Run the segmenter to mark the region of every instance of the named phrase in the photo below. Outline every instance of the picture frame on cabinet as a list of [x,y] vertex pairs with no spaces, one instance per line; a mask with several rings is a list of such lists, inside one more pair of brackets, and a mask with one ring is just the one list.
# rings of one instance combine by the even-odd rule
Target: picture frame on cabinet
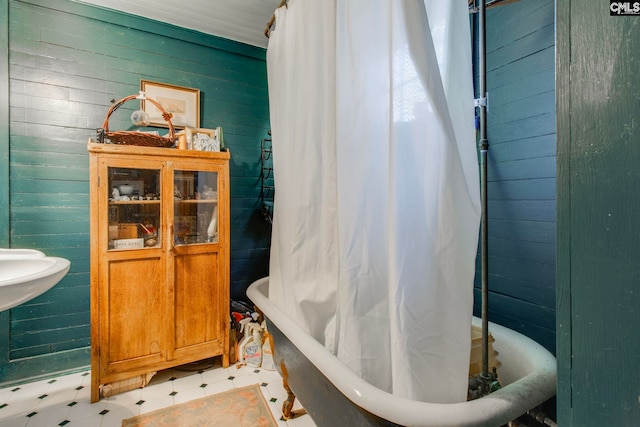
[[111,206],[109,207],[108,220],[109,224],[117,224],[119,221],[119,211],[117,206]]
[[174,200],[191,200],[195,198],[195,184],[194,176],[189,174],[177,174],[174,177]]
[[[146,93],[146,97],[150,98],[159,103],[167,112],[172,114],[171,122],[175,128],[181,129],[187,127],[199,128],[200,124],[200,90],[195,88],[183,87],[165,83],[154,82],[146,80],[141,80],[140,85],[140,90]],[[150,126],[159,127],[168,127],[167,122],[163,118],[159,109],[150,102],[147,104],[143,98],[141,101],[141,109],[147,113],[150,117]]]
[[187,148],[190,149],[200,151],[207,151],[220,152],[220,141],[218,129],[189,128],[185,128],[187,144]]

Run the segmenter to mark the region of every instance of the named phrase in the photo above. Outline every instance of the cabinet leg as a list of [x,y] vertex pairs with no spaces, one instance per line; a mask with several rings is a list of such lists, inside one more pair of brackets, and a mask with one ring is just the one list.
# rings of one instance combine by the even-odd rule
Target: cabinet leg
[[230,362],[229,353],[227,350],[222,356],[222,367],[225,368],[229,367]]
[[97,375],[94,375],[92,372],[91,377],[91,403],[93,403],[97,402],[100,398],[99,391],[99,387]]

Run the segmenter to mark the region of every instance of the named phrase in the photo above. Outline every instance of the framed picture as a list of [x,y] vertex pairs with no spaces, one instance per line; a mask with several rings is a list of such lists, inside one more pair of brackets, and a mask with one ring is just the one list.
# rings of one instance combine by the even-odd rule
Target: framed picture
[[177,174],[174,178],[174,200],[193,200],[195,197],[195,182],[193,173],[183,173],[181,174]]
[[[141,80],[140,89],[150,98],[157,102],[169,113],[173,114],[171,121],[175,128],[193,127],[198,128],[200,125],[200,90],[144,80]],[[169,126],[162,116],[160,110],[151,103],[141,99],[141,109],[147,113],[150,117],[150,126],[165,127]]]
[[201,151],[220,151],[220,143],[217,129],[190,128],[185,128],[186,133],[187,147],[189,149]]
[[110,206],[108,216],[109,220],[109,224],[115,224],[119,222],[119,211],[118,206]]

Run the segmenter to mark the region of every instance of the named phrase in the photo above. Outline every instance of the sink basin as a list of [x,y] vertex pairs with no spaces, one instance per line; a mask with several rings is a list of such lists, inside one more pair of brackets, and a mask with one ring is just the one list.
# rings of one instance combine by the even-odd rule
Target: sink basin
[[0,248],[0,259],[11,259],[32,258],[45,257],[44,253],[40,251],[32,249],[12,249]]
[[40,251],[24,249],[0,249],[0,311],[7,310],[36,297],[48,290],[61,280],[69,272],[70,262],[66,259],[55,257],[48,257]]

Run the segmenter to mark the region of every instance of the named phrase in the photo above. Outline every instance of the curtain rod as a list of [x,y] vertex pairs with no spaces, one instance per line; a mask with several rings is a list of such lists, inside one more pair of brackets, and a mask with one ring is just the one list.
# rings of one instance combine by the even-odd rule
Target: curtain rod
[[[520,0],[490,0],[486,2],[486,7],[498,6],[501,2],[505,4],[514,2]],[[275,11],[271,18],[268,22],[264,31],[264,35],[269,38],[271,30],[274,24],[275,20]],[[479,10],[475,5],[475,0],[468,0],[468,4],[470,13],[475,13]],[[287,7],[288,0],[281,0],[280,5],[275,9],[277,9],[283,6]]]
[[[275,11],[271,18],[268,22],[266,27],[264,31],[264,35],[268,38],[269,38],[272,27],[275,21]],[[288,7],[287,2],[288,4],[288,0],[281,0],[280,4],[279,5],[276,9],[277,9],[283,6]]]
[[[515,2],[521,0],[485,0],[485,6],[487,9],[492,7],[499,6]],[[470,13],[476,13],[479,11],[479,7],[475,5],[476,0],[468,0],[469,12]]]

